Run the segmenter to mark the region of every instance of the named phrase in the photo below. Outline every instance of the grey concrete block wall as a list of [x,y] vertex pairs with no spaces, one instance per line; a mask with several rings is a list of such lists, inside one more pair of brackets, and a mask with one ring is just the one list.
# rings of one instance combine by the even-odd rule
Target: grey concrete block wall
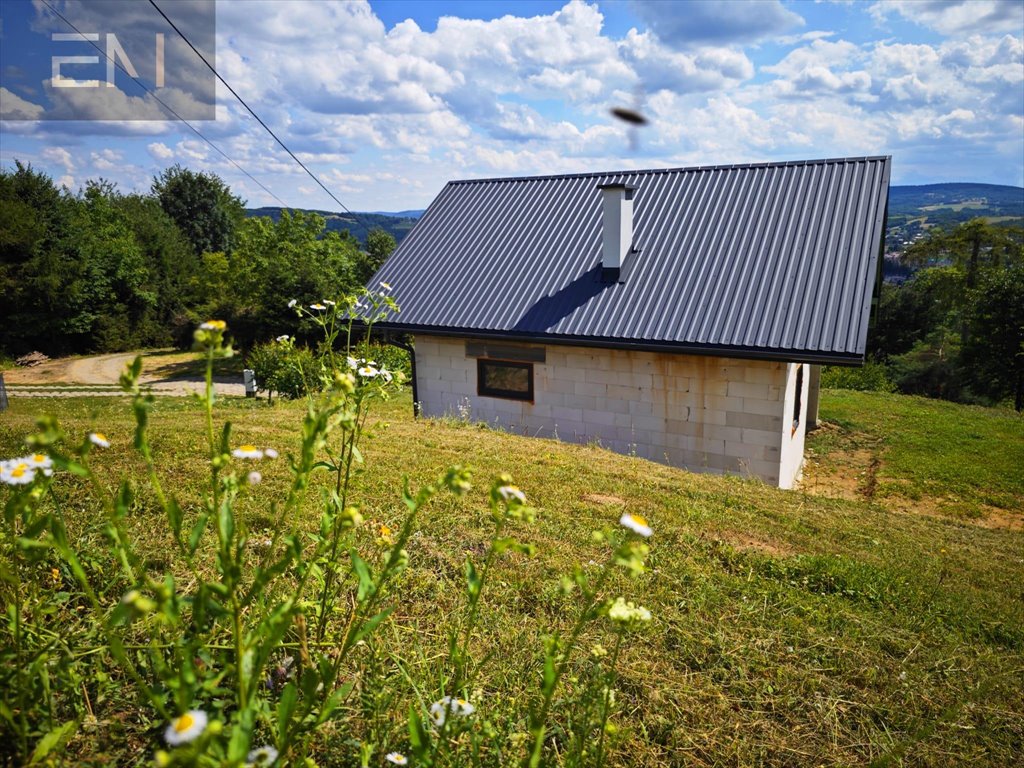
[[[533,403],[477,395],[477,358],[466,355],[466,339],[419,336],[415,338],[417,385],[420,413],[429,417],[449,416],[483,422],[515,433],[581,443],[596,443],[615,451],[693,470],[754,476],[779,487],[791,488],[802,467],[805,418],[801,417],[795,430],[792,425],[797,364],[700,356],[548,345],[544,363],[534,363],[534,399]],[[804,409],[807,401],[806,390],[801,397]]]

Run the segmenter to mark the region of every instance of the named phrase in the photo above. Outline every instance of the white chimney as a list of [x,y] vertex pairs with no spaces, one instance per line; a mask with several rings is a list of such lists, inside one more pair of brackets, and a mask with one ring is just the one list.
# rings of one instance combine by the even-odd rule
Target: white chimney
[[632,248],[633,230],[633,197],[634,187],[621,184],[607,184],[598,186],[603,196],[603,228],[602,269],[616,278]]

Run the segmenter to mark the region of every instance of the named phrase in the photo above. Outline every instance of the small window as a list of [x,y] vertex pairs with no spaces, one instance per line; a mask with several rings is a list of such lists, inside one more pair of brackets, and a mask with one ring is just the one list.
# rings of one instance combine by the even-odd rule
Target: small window
[[528,401],[532,401],[534,397],[533,363],[478,359],[478,395]]
[[803,381],[804,365],[800,364],[798,368],[796,379],[796,389],[795,394],[792,427],[791,435],[795,433],[799,425],[802,407],[802,395]]

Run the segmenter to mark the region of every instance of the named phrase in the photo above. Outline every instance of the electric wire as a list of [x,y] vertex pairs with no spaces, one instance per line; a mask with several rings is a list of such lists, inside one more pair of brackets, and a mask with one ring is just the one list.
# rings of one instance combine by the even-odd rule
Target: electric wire
[[220,74],[216,69],[157,4],[154,0],[149,0],[150,3],[217,78],[252,116],[301,168],[349,215],[358,218],[343,202],[328,189],[257,114]]
[[68,19],[63,15],[46,0],[40,1],[56,16],[82,37],[84,42],[88,42],[108,59],[122,72],[129,77],[147,93],[151,96],[172,115],[191,130],[201,139],[223,157],[240,172],[252,181],[275,200],[284,208],[290,208],[284,201],[246,170],[237,162],[204,135],[187,120],[180,115],[137,77],[132,75],[113,57],[107,54],[105,50],[87,37]]

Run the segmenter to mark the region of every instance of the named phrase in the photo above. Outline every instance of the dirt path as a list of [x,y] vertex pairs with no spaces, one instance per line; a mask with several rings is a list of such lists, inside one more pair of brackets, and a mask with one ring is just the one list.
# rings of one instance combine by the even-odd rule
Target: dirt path
[[[140,381],[150,386],[157,395],[183,396],[203,390],[204,384],[202,377],[197,375],[179,375],[169,363],[167,350],[108,354],[51,360],[30,368],[17,368],[4,372],[9,397],[115,396],[121,393],[115,388],[125,367],[139,354],[143,354],[144,364]],[[215,384],[218,394],[225,395],[244,396],[244,386],[239,379],[218,379]],[[173,359],[189,359],[189,354],[169,356]]]

